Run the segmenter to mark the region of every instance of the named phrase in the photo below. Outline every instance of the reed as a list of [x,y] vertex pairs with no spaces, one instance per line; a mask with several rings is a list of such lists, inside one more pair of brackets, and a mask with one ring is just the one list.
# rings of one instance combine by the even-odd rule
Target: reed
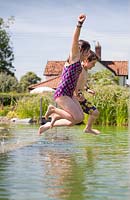
[[128,125],[128,104],[130,95],[129,94],[129,89],[127,88],[116,85],[98,86],[100,85],[96,86],[95,87],[94,89],[96,93],[95,97],[89,94],[86,94],[86,98],[92,102],[98,109],[100,113],[99,117],[96,121],[97,124],[104,125],[115,125],[119,126]]
[[[93,96],[93,95],[87,93],[85,94],[86,98],[94,104],[98,109],[100,113],[99,117],[98,118],[95,123],[101,125],[108,125],[123,126],[128,125],[128,114],[130,117],[130,113],[127,112],[130,111],[130,93],[129,88],[122,87],[118,85],[99,85],[97,84],[96,86],[92,86],[97,95]],[[17,99],[17,101],[9,106],[5,106],[1,105],[2,106],[0,110],[0,116],[4,116],[6,115],[10,118],[16,116],[20,118],[30,118],[34,119],[38,122],[40,115],[40,100],[41,96],[39,95],[30,95],[30,94],[21,97]],[[49,103],[54,104],[52,94],[51,95],[47,93],[42,96],[42,109],[43,117],[47,109],[47,107]],[[88,118],[87,114],[85,115],[85,122]]]
[[[40,99],[41,97],[39,95],[35,96],[36,95],[32,95],[29,97],[25,97],[20,100],[17,102],[16,111],[18,117],[21,118],[31,118],[36,120],[37,121],[39,120],[40,112]],[[44,97],[42,97],[42,109],[43,115],[44,115],[47,109],[47,107],[49,103],[48,99]]]

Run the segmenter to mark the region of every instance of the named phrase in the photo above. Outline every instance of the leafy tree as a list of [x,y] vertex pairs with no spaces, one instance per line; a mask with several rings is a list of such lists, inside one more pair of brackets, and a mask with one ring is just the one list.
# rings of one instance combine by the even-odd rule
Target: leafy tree
[[95,84],[102,85],[118,85],[119,81],[119,78],[116,76],[110,71],[106,70],[102,70],[102,71],[97,72],[88,76],[90,76],[90,83],[91,85]]
[[15,76],[13,76],[9,74],[1,72],[0,75],[0,92],[6,92],[17,91],[18,87],[18,81]]
[[10,17],[7,22],[4,22],[3,18],[0,18],[0,72],[6,72],[8,74],[14,75],[15,68],[14,67],[12,63],[14,59],[14,56],[12,47],[10,45],[10,37],[8,32],[7,34],[7,30],[12,22],[14,21],[14,18],[12,17]]
[[20,82],[19,81],[20,87],[22,92],[28,91],[28,88],[30,85],[38,83],[40,80],[41,82],[41,78],[37,76],[34,72],[28,72],[23,76],[21,77]]

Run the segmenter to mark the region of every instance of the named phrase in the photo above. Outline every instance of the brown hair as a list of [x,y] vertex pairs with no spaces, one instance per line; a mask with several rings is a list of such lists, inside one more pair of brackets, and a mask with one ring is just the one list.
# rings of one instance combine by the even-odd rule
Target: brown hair
[[97,53],[94,53],[91,49],[90,52],[87,58],[88,61],[90,62],[94,60],[97,60],[98,62],[99,58],[96,54]]
[[91,46],[89,42],[84,40],[79,40],[78,42],[80,50],[80,51],[84,50],[83,51],[87,50],[88,52],[90,50]]
[[[91,46],[89,42],[84,40],[79,40],[78,43],[80,50],[80,52],[83,51],[87,50],[88,52],[90,50]],[[67,59],[67,62],[69,62],[69,56]]]

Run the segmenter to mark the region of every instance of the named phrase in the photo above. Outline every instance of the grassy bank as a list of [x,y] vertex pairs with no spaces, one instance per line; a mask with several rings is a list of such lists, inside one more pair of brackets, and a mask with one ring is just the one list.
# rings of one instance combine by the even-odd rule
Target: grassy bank
[[[128,88],[123,87],[115,85],[111,85],[101,86],[98,85],[93,88],[95,90],[96,94],[95,96],[92,95],[87,93],[85,94],[86,98],[94,104],[98,109],[100,113],[100,115],[98,119],[97,119],[95,123],[101,125],[107,125],[124,126],[128,126],[128,113],[130,101],[130,92]],[[0,114],[0,116],[5,116],[5,115],[9,118],[15,117],[24,118],[31,118],[37,121],[39,120],[40,114],[40,102],[41,96],[39,95],[34,95],[28,94],[20,96],[17,95],[9,98],[9,94],[6,94],[5,97],[4,102],[6,102],[8,96],[8,99],[12,98],[12,100],[9,105],[1,105]],[[42,109],[43,117],[47,109],[47,107],[49,103],[53,103],[54,105],[53,99],[53,95],[47,93],[42,96]],[[86,121],[88,117],[86,114],[85,118],[85,122]]]

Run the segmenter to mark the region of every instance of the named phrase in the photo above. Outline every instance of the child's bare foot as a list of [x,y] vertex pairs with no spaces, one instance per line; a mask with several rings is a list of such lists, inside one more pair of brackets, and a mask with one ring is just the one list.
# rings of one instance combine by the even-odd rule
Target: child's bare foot
[[45,117],[46,121],[47,120],[49,116],[53,113],[55,107],[53,105],[49,105],[44,117]]
[[84,129],[84,132],[87,133],[93,134],[97,135],[100,134],[100,131],[99,131],[95,129]]
[[50,128],[52,128],[56,120],[61,119],[61,117],[59,115],[55,114],[53,115],[52,116],[52,120],[51,121]]
[[40,127],[38,131],[38,135],[40,135],[44,132],[48,130],[50,127],[50,122],[47,123],[41,126]]

